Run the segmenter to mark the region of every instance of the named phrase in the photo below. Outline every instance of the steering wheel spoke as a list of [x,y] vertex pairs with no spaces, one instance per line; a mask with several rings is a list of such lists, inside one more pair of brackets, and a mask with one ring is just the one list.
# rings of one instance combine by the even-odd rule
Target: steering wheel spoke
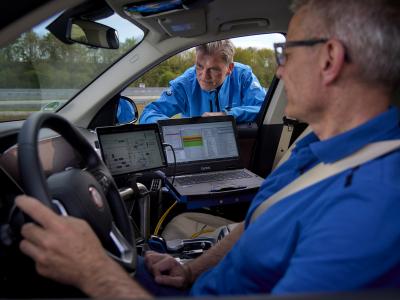
[[132,246],[125,238],[122,234],[117,227],[113,221],[111,230],[109,234],[112,241],[115,247],[118,251],[118,257],[108,251],[108,255],[112,257],[116,260],[120,262],[120,264],[124,266],[126,270],[130,272],[134,272],[136,268],[136,258],[134,254],[135,252],[135,245]]
[[107,174],[103,169],[97,168],[98,169],[92,169],[88,171],[96,178],[96,179],[101,186],[103,190],[103,191],[106,195],[111,185],[112,185],[112,179],[111,175]]

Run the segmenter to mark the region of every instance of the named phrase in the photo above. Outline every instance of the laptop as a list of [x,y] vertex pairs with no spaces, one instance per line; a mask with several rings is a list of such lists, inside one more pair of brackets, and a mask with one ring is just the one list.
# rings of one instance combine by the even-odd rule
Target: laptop
[[167,165],[165,154],[163,150],[159,129],[157,124],[129,125],[106,127],[100,127],[96,129],[101,152],[103,160],[113,176],[119,176],[163,168]]
[[236,124],[233,116],[219,116],[217,117],[200,117],[162,120],[158,121],[163,142],[171,146],[164,145],[168,164],[166,173],[169,186],[177,193],[179,198],[204,197],[212,197],[216,195],[248,193],[255,194],[264,179],[242,167],[240,161],[239,150],[236,137]]

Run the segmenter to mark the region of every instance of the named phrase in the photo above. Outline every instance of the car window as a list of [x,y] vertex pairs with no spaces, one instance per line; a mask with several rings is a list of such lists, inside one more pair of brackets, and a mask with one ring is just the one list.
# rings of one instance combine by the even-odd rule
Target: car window
[[[128,97],[135,101],[140,115],[146,105],[158,99],[163,91],[168,90],[169,82],[185,72],[185,70],[194,65],[195,59],[195,49],[191,48],[172,57],[157,66],[129,85],[121,94]],[[235,52],[234,61],[249,65],[259,81],[262,87],[267,90],[275,74],[277,67],[274,55],[273,46],[274,43],[286,41],[284,35],[280,34],[265,34],[259,35],[249,36],[231,39],[235,47]],[[180,117],[179,114],[173,117]]]
[[31,113],[35,111],[57,111],[71,98],[123,55],[142,40],[144,36],[144,32],[133,24],[115,14],[105,19],[95,21],[109,26],[117,30],[119,38],[119,49],[101,49],[75,43],[71,44],[65,44],[52,35],[46,28],[57,16],[51,18],[27,32],[23,33],[20,37],[0,50],[0,121],[19,120],[24,119]]

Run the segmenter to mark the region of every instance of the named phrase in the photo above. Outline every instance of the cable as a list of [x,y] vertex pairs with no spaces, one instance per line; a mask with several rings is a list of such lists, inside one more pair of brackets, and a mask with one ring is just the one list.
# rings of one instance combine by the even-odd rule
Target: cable
[[163,146],[166,147],[170,147],[173,154],[174,160],[174,166],[173,170],[171,183],[172,185],[173,186],[175,178],[176,172],[176,166],[177,162],[176,161],[176,157],[174,149],[172,145],[167,143],[163,143]]
[[[179,201],[175,201],[166,211],[162,216],[158,222],[155,229],[154,234],[154,235],[158,235],[159,229],[160,231],[161,226],[165,219],[168,214],[172,209],[178,202]],[[173,154],[174,160],[174,164],[172,176],[171,185],[173,186],[175,178],[176,172],[176,157],[174,149],[172,145],[167,143],[163,143],[163,146],[166,147],[170,147]]]
[[157,224],[156,229],[155,227],[154,235],[158,235],[158,233],[160,229],[163,222],[168,214],[172,209],[178,202],[179,201],[175,201],[166,211],[162,216]]
[[203,234],[208,233],[214,232],[216,230],[214,229],[207,229],[205,228],[209,225],[205,224],[200,230],[201,231],[195,232],[197,233],[192,234],[190,238],[193,239],[198,237]]

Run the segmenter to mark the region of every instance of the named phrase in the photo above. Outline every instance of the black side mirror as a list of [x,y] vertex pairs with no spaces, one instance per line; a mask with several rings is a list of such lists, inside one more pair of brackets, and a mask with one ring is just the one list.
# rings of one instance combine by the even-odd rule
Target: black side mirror
[[125,96],[120,96],[120,98],[118,102],[118,105],[116,114],[116,118],[117,122],[119,125],[131,123],[135,123],[138,119],[138,115],[139,116],[136,104],[129,98]]

